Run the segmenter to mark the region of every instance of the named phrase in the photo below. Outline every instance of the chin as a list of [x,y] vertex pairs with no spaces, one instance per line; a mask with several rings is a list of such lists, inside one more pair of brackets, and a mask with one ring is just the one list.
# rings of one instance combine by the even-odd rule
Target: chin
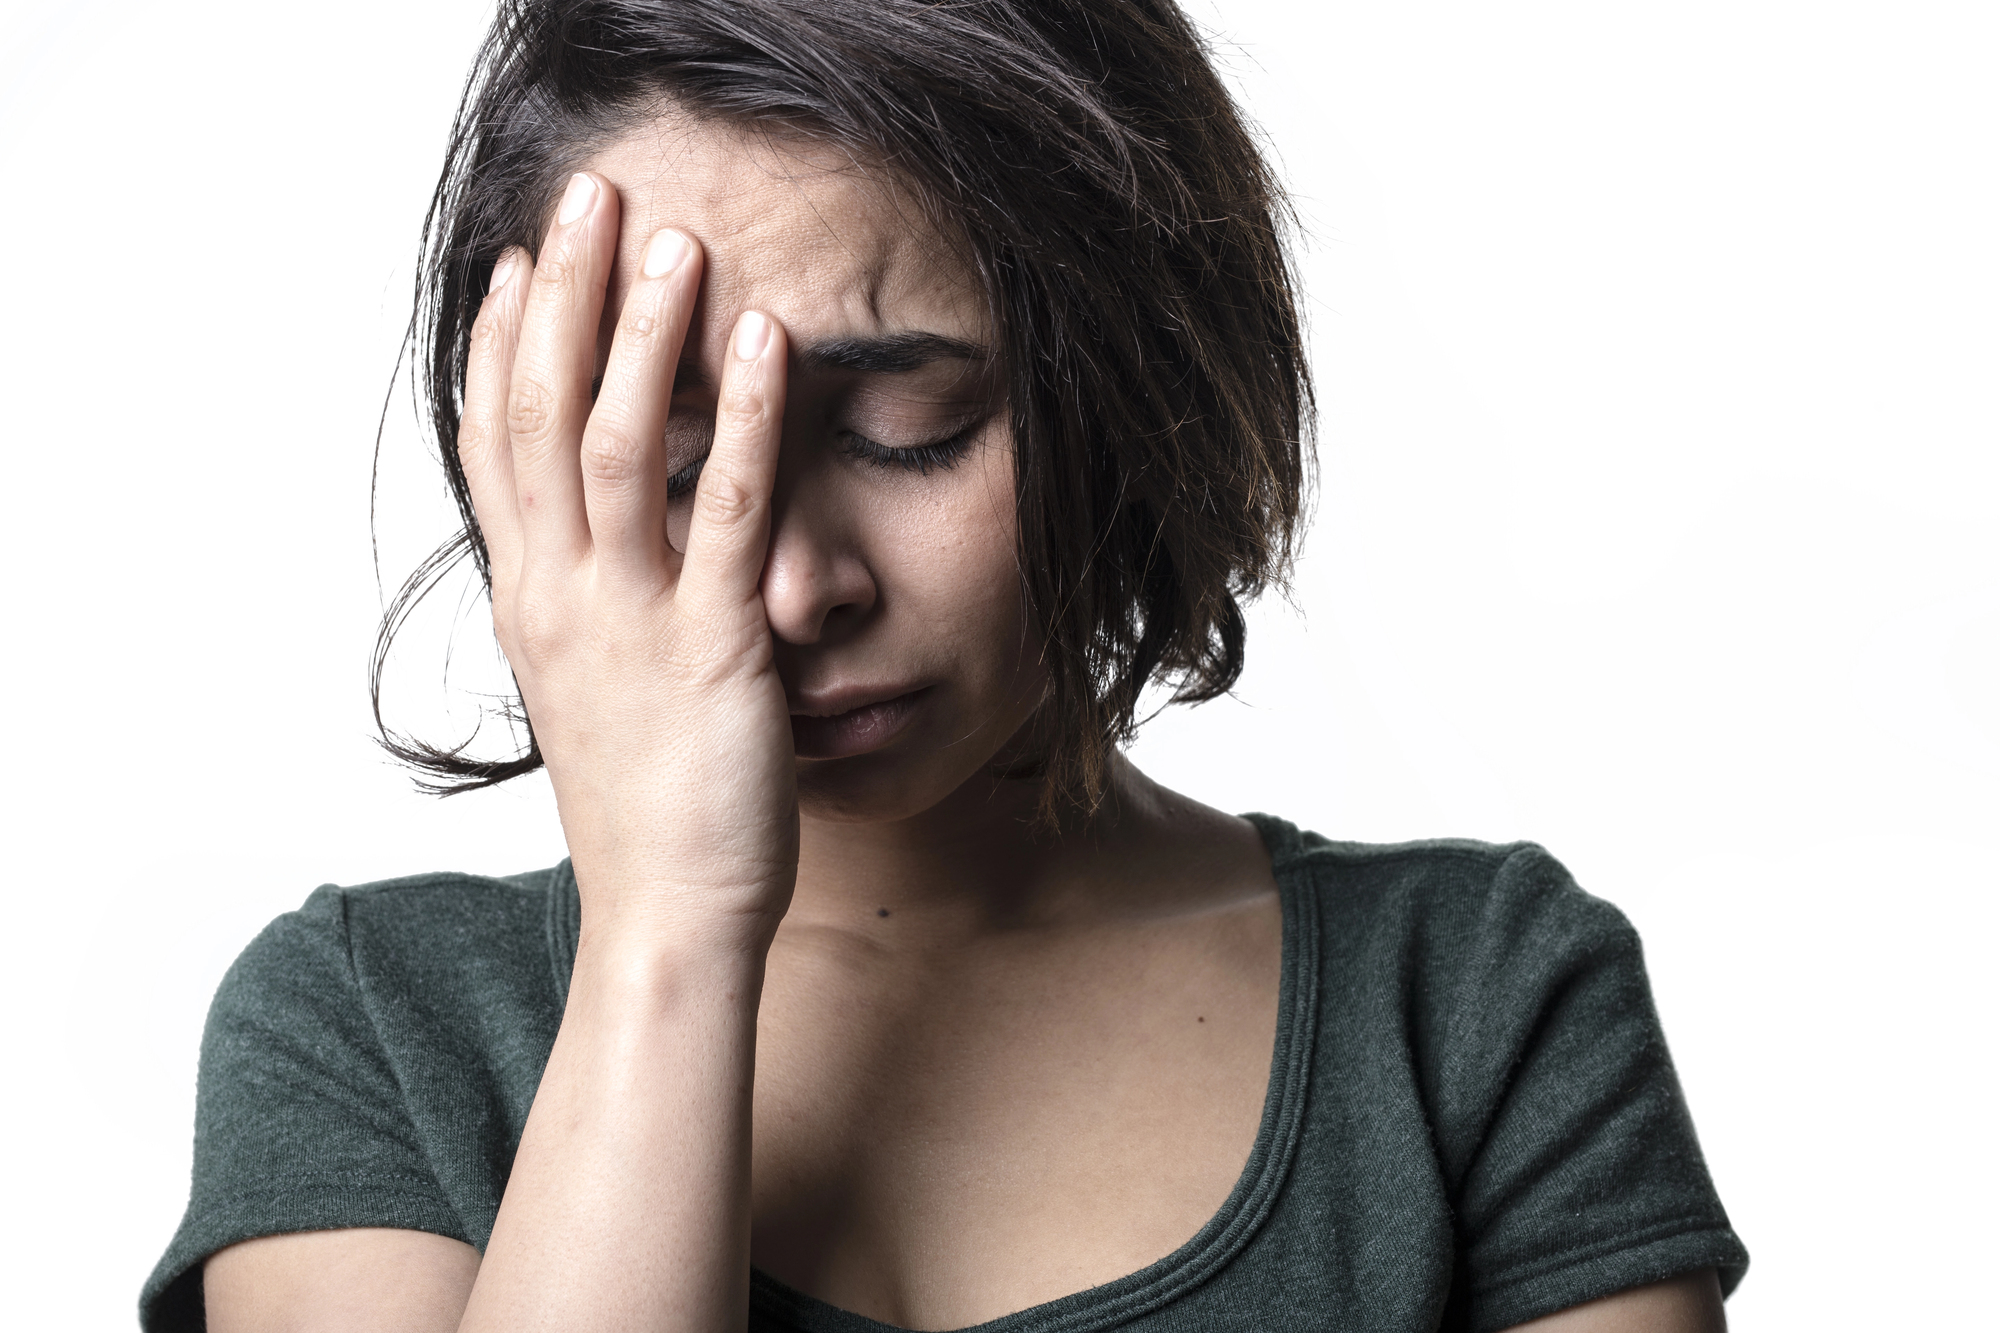
[[801,817],[815,821],[849,824],[893,823],[918,817],[945,801],[974,774],[941,772],[935,756],[910,756],[890,750],[845,758],[796,760],[796,767]]

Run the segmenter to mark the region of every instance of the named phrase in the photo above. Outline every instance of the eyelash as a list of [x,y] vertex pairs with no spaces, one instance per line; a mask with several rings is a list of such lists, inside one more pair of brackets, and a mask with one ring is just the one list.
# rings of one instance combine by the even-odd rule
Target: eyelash
[[851,431],[842,431],[837,436],[842,450],[850,456],[880,467],[897,467],[927,476],[932,469],[946,470],[955,466],[969,451],[978,427],[971,427],[941,441],[907,448],[890,448]]
[[707,460],[707,454],[703,456],[669,477],[667,488],[669,499],[677,499],[692,493],[698,481]]
[[[946,470],[955,466],[970,450],[978,427],[972,427],[941,441],[905,448],[891,448],[851,431],[840,431],[837,436],[841,450],[849,456],[881,468],[895,467],[927,476],[933,469]],[[669,498],[680,498],[693,492],[707,460],[705,455],[674,474],[668,481]]]

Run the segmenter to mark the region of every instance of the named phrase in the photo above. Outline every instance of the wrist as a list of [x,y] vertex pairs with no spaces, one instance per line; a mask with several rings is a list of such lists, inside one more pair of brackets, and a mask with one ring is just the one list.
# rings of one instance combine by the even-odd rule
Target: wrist
[[762,947],[731,937],[708,938],[699,932],[671,939],[639,938],[631,934],[585,928],[580,934],[569,988],[568,1011],[595,1014],[591,1022],[614,1021],[615,1027],[718,1007],[754,1013],[761,997],[768,941]]
[[765,951],[789,905],[796,877],[796,855],[770,864],[714,864],[703,859],[619,856],[578,849],[572,839],[572,871],[581,903],[581,934],[607,942],[629,943],[642,950]]
[[762,968],[784,909],[716,901],[718,894],[662,891],[614,896],[592,893],[580,883],[581,913],[578,938],[578,968],[588,965],[612,974],[643,979],[659,973],[689,972],[724,974]]

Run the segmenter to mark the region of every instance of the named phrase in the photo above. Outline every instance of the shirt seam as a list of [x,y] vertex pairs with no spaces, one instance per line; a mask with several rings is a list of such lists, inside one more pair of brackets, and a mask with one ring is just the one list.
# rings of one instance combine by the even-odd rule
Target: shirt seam
[[340,927],[349,980],[356,1002],[368,1025],[371,1037],[396,1087],[398,1108],[410,1130],[410,1145],[430,1169],[428,1175],[421,1173],[374,1173],[360,1170],[351,1174],[355,1179],[413,1180],[428,1185],[431,1189],[420,1197],[431,1200],[451,1216],[461,1231],[466,1231],[466,1222],[455,1202],[443,1188],[429,1145],[410,1121],[410,1092],[398,1063],[389,1053],[389,1045],[382,1031],[373,1005],[369,1003],[360,979],[360,969],[355,956],[349,893],[343,889],[340,893]]
[[327,1181],[339,1183],[409,1182],[428,1187],[426,1192],[432,1197],[445,1198],[434,1177],[418,1172],[404,1172],[369,1170],[342,1170],[326,1169],[251,1177],[248,1182],[232,1185],[230,1195],[253,1194],[261,1189],[284,1188]]
[[1369,851],[1362,855],[1343,855],[1340,844],[1307,846],[1301,837],[1283,858],[1274,858],[1274,866],[1328,859],[1343,865],[1387,865],[1414,859],[1445,859],[1492,869],[1496,874],[1516,857],[1528,854],[1550,855],[1542,845],[1531,840],[1489,844],[1490,851],[1477,851],[1460,847],[1443,847],[1419,845],[1380,851]]
[[1481,1298],[1625,1251],[1684,1236],[1708,1232],[1719,1236],[1729,1234],[1729,1229],[1710,1218],[1681,1217],[1562,1253],[1556,1256],[1532,1262],[1474,1281],[1472,1295]]

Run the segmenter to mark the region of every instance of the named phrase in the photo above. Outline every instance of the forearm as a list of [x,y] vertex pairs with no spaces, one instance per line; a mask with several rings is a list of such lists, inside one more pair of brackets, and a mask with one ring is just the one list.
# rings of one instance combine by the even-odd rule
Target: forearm
[[710,942],[660,945],[587,931],[579,949],[564,1019],[528,1120],[491,1239],[460,1328],[463,1333],[525,1330],[724,1330],[744,1327],[747,1306],[751,1108],[756,1018],[765,961],[762,947]]
[[666,542],[670,481],[689,461],[665,457],[670,395],[703,272],[698,243],[670,228],[648,240],[602,364],[598,343],[619,234],[620,202],[606,178],[586,171],[570,178],[539,256],[511,249],[494,271],[470,348],[458,454],[488,548],[495,625],[544,756],[578,877],[583,925],[569,997],[461,1330],[724,1331],[747,1322],[751,1103],[757,1006],[772,929],[787,907],[796,870],[798,813],[791,723],[761,589],[784,412],[787,342],[777,322],[753,310],[739,315],[720,372],[709,449],[687,513],[684,550]]

